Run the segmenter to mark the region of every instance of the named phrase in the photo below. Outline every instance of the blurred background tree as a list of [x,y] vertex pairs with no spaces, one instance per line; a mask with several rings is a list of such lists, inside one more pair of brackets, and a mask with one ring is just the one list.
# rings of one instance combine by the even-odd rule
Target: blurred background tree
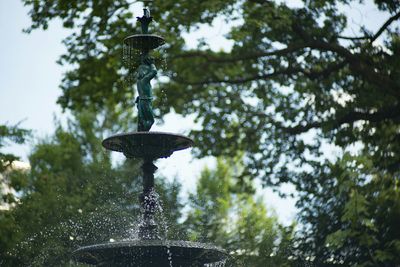
[[197,184],[196,191],[189,196],[189,212],[184,223],[190,239],[214,243],[230,251],[233,261],[238,266],[251,266],[255,267],[270,266],[291,266],[290,260],[294,226],[286,227],[282,226],[273,212],[267,209],[262,196],[257,196],[253,181],[247,177],[241,177],[241,181],[247,181],[243,185],[239,180],[243,170],[238,157],[234,159],[219,159],[216,168],[212,170],[206,168],[202,172]]
[[[139,162],[127,160],[120,166],[112,166],[109,153],[101,149],[99,136],[100,132],[93,113],[79,113],[73,121],[69,121],[67,129],[59,126],[53,136],[39,142],[35,145],[29,160],[31,168],[27,171],[12,170],[4,175],[13,189],[14,205],[10,209],[0,210],[0,232],[2,236],[0,260],[1,266],[80,266],[71,260],[72,251],[80,246],[130,238],[134,238],[139,214],[139,207],[137,198],[141,191]],[[251,177],[238,178],[244,170],[239,157],[220,161],[214,170],[204,169],[196,187],[196,192],[190,195],[188,203],[179,198],[180,186],[176,181],[168,182],[164,179],[157,179],[157,192],[161,195],[164,213],[162,219],[166,218],[167,234],[170,239],[187,239],[195,241],[212,242],[225,248],[231,252],[230,265],[235,266],[263,266],[267,263],[276,266],[288,266],[294,228],[282,226],[273,212],[267,211],[262,197],[257,197]],[[182,214],[183,204],[189,204],[186,216]]]
[[[156,104],[159,114],[166,114],[172,110],[183,115],[194,114],[202,127],[191,132],[191,136],[202,145],[196,147],[195,154],[200,157],[208,155],[230,157],[239,151],[243,152],[243,174],[233,183],[246,184],[245,177],[261,180],[264,186],[294,185],[299,195],[298,207],[300,211],[298,218],[301,223],[296,236],[297,240],[293,254],[298,257],[312,259],[317,263],[339,263],[349,266],[395,266],[400,262],[399,203],[399,189],[400,135],[399,131],[400,43],[398,22],[400,17],[400,3],[395,0],[377,0],[364,3],[382,12],[385,18],[375,30],[361,24],[348,36],[350,21],[343,10],[361,1],[335,0],[305,1],[295,7],[281,1],[253,0],[246,1],[230,0],[181,1],[155,0],[151,7],[153,15],[157,20],[151,31],[166,37],[168,44],[165,48],[168,66],[163,74],[168,78],[158,85],[158,102],[164,92],[168,96],[162,105]],[[116,127],[131,129],[134,104],[134,91],[125,80],[126,70],[122,64],[122,39],[128,34],[140,33],[130,8],[132,1],[44,1],[22,0],[30,9],[32,24],[28,32],[37,28],[47,29],[50,19],[62,19],[64,27],[73,29],[73,33],[64,40],[67,50],[58,63],[74,67],[65,74],[61,87],[63,93],[58,101],[61,106],[77,114],[89,112],[99,121],[100,129],[114,131]],[[213,51],[206,42],[199,43],[198,49],[187,49],[183,35],[203,25],[211,25],[215,19],[222,19],[233,24],[226,38],[234,45],[225,51]],[[209,235],[219,240],[230,240],[223,228],[210,228]],[[239,205],[239,216],[247,217],[245,211],[259,204],[253,199]],[[333,147],[337,154],[327,156],[326,145]],[[263,222],[274,220],[260,212]],[[228,210],[221,201],[221,217]],[[191,202],[195,211],[197,202],[192,198]],[[226,194],[228,204],[232,195]],[[51,175],[58,173],[49,169]]]
[[303,180],[300,199],[297,204],[301,209],[300,219],[304,226],[298,237],[300,246],[298,248],[303,257],[315,257],[316,267],[326,262],[333,262],[340,263],[344,266],[397,266],[399,259],[399,249],[400,233],[398,227],[400,220],[400,194],[398,177],[399,173],[388,173],[377,168],[369,156],[355,156],[345,153],[341,159],[334,163],[328,162],[314,172],[303,176]]

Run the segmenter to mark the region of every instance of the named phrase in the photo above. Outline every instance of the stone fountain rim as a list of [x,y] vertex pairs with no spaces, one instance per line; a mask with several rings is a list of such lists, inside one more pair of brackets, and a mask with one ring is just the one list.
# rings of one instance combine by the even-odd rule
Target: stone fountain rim
[[136,247],[140,246],[145,247],[156,247],[160,246],[167,247],[179,247],[208,249],[209,250],[217,251],[224,254],[228,254],[225,250],[220,247],[214,245],[209,243],[204,243],[191,241],[173,240],[127,240],[125,241],[107,242],[96,244],[85,246],[79,248],[74,251],[73,254],[85,251],[85,250],[90,249],[116,248],[123,247]]
[[121,136],[136,135],[142,135],[140,134],[149,135],[161,135],[179,137],[185,139],[193,144],[193,140],[190,138],[182,134],[173,133],[169,132],[153,131],[131,131],[129,132],[123,132],[115,134],[112,135],[104,139],[103,142],[108,139],[115,137]]
[[134,34],[129,36],[125,38],[124,37],[124,42],[130,39],[135,38],[149,37],[150,38],[156,38],[161,40],[161,39],[165,41],[165,39],[161,36],[154,34]]
[[[126,260],[131,263],[136,261],[135,257],[125,257],[125,260],[121,262],[114,262],[117,257],[119,260],[121,255],[129,255],[133,252],[146,251],[157,251],[151,259],[151,261],[157,262],[160,256],[160,252],[170,250],[173,256],[173,261],[183,263],[187,262],[188,258],[193,263],[201,259],[201,262],[206,263],[210,263],[219,262],[229,258],[229,253],[225,250],[212,244],[179,240],[149,240],[138,239],[132,240],[102,243],[81,247],[79,248],[72,253],[72,257],[79,262],[94,265],[112,263],[118,264],[114,266],[129,266],[125,264]],[[143,262],[135,262],[141,266],[147,266],[145,261]],[[182,264],[178,266],[188,266]]]
[[124,44],[130,46],[133,48],[140,50],[147,49],[155,49],[165,44],[165,39],[162,37],[158,35],[152,34],[135,34],[127,37],[123,40]]
[[123,154],[128,158],[149,158],[156,159],[169,157],[173,152],[193,147],[194,141],[188,137],[183,135],[173,133],[152,131],[153,132],[139,131],[133,132],[119,133],[108,137],[102,141],[102,146],[108,150],[125,153]]

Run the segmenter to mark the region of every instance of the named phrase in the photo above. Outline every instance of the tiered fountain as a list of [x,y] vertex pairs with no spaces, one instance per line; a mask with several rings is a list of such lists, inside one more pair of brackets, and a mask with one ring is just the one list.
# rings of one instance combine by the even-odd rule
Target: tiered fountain
[[150,81],[156,76],[157,71],[150,55],[150,51],[164,44],[164,38],[148,33],[148,27],[152,19],[149,10],[145,7],[143,16],[137,18],[141,24],[142,34],[129,36],[123,41],[128,50],[140,50],[140,65],[137,71],[137,87],[139,95],[136,100],[138,111],[138,131],[114,135],[104,140],[102,144],[106,149],[123,153],[127,158],[142,159],[143,181],[143,192],[139,198],[142,208],[142,221],[139,227],[138,239],[134,240],[97,244],[79,248],[72,254],[78,262],[100,266],[107,266],[168,267],[198,267],[213,263],[222,262],[226,259],[227,255],[225,251],[213,245],[195,242],[166,240],[161,238],[158,229],[155,213],[159,205],[154,189],[154,173],[157,168],[153,163],[156,159],[169,157],[176,151],[188,148],[193,145],[193,141],[187,137],[175,134],[160,132],[149,132],[154,120],[152,108],[152,94]]

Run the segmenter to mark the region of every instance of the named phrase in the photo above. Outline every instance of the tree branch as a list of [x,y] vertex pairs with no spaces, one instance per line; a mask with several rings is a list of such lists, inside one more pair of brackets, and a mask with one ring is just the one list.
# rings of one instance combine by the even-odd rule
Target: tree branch
[[257,75],[246,77],[235,79],[213,79],[201,81],[187,81],[183,79],[176,77],[172,78],[177,82],[186,85],[203,85],[218,84],[222,83],[231,84],[241,84],[253,81],[266,79],[268,78],[275,77],[281,75],[289,75],[297,73],[304,71],[303,70],[296,68],[289,68],[287,69],[273,72],[260,75]]
[[367,62],[358,54],[354,54],[344,47],[336,43],[329,43],[322,41],[315,40],[312,42],[310,42],[309,47],[313,49],[324,51],[329,51],[334,52],[343,57],[347,60],[350,65],[351,70],[363,77],[364,79],[380,88],[385,88],[392,93],[391,94],[396,96],[400,96],[400,90],[396,82],[391,79],[388,76],[377,73],[373,66]]
[[343,61],[336,64],[332,64],[328,65],[325,69],[321,70],[307,70],[299,68],[289,68],[282,70],[278,70],[272,73],[268,73],[260,75],[256,75],[252,76],[235,79],[213,79],[201,81],[189,81],[175,77],[173,78],[176,82],[187,85],[205,85],[225,83],[228,84],[241,84],[253,81],[266,79],[268,78],[275,77],[281,75],[291,75],[301,73],[311,80],[320,78],[321,76],[324,78],[331,74],[331,73],[340,69],[347,65],[347,61]]
[[400,11],[393,16],[388,19],[381,27],[377,32],[371,39],[371,43],[375,41],[387,28],[392,22],[400,18]]
[[[380,88],[384,88],[393,95],[400,96],[400,90],[398,87],[397,83],[387,76],[377,72],[374,67],[363,59],[360,54],[355,54],[351,52],[346,48],[337,43],[329,43],[324,41],[312,39],[307,36],[303,36],[306,38],[304,43],[298,43],[290,45],[286,48],[274,51],[257,52],[244,55],[237,55],[229,57],[210,55],[206,52],[198,51],[194,51],[176,56],[175,59],[181,58],[202,57],[208,62],[219,63],[230,63],[243,60],[249,60],[262,57],[286,55],[288,53],[295,52],[305,48],[315,49],[321,51],[328,51],[333,52],[344,58],[344,59],[350,66],[350,68],[354,73],[359,75],[372,84]],[[273,77],[279,74],[289,74],[285,72],[278,72],[269,74],[259,75],[233,80],[219,79],[200,82],[189,82],[182,81],[180,82],[193,85],[218,83],[237,84],[251,81],[252,79],[257,80]],[[308,74],[301,69],[297,69],[306,75]],[[394,16],[391,20],[393,20],[398,16]],[[290,74],[294,74],[292,71]]]
[[382,121],[386,119],[392,119],[400,116],[400,106],[396,106],[392,107],[389,107],[373,113],[359,112],[352,111],[337,118],[335,122],[327,121],[311,122],[307,124],[303,125],[297,125],[293,127],[282,127],[283,130],[290,134],[294,135],[306,132],[311,129],[316,128],[320,128],[324,126],[328,126],[332,130],[337,128],[346,123],[353,123],[357,121],[363,120],[371,122],[378,122]]
[[357,37],[341,36],[340,35],[336,37],[339,39],[350,40],[360,40],[371,39],[371,36],[365,36]]
[[239,61],[255,59],[264,57],[273,56],[279,56],[298,51],[307,47],[307,45],[303,43],[293,44],[285,48],[273,51],[259,51],[251,53],[245,54],[234,55],[230,54],[219,55],[213,54],[215,55],[210,55],[208,51],[189,51],[185,53],[179,54],[175,56],[170,58],[170,60],[174,60],[184,58],[189,58],[198,57],[203,58],[209,62],[216,63],[230,63]]
[[338,39],[353,40],[368,40],[372,43],[384,32],[391,23],[400,18],[400,11],[393,16],[388,19],[373,36],[367,35],[368,36],[355,37],[341,36],[337,36]]

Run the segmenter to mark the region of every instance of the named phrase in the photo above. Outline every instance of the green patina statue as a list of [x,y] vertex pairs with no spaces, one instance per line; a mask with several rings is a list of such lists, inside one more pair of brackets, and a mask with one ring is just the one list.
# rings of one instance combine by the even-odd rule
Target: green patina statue
[[144,8],[144,15],[141,17],[137,17],[138,22],[140,22],[141,26],[142,34],[136,34],[125,38],[124,43],[127,47],[129,53],[128,57],[131,58],[131,53],[132,49],[141,51],[140,54],[140,64],[136,72],[138,98],[137,96],[136,101],[138,112],[138,125],[137,130],[140,132],[148,132],[154,123],[154,116],[152,108],[152,90],[151,81],[157,74],[157,70],[154,64],[153,60],[150,56],[150,51],[164,44],[164,38],[149,33],[149,25],[152,21],[152,17],[150,16],[150,12],[148,8]]
[[136,98],[136,102],[138,111],[138,131],[149,131],[154,122],[154,116],[152,108],[152,89],[150,81],[156,76],[157,72],[156,68],[151,57],[146,53],[141,54],[141,63],[137,71],[137,88],[139,96]]

